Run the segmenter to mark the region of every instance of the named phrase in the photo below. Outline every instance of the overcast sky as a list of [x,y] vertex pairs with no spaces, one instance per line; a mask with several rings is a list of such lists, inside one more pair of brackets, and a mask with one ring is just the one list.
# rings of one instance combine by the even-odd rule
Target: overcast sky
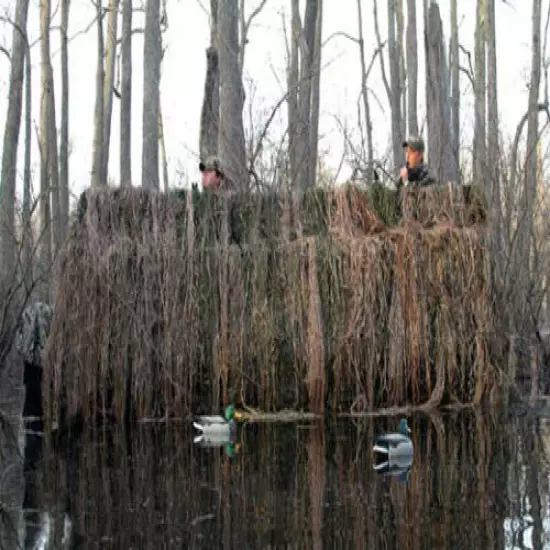
[[[162,68],[161,97],[170,177],[172,185],[186,185],[197,179],[199,121],[204,83],[205,51],[209,41],[208,0],[167,0],[168,28],[163,39],[167,48]],[[70,43],[70,137],[71,141],[70,180],[72,193],[77,194],[89,185],[90,179],[96,64],[96,26],[86,34],[78,33],[88,27],[94,16],[94,8],[90,0],[71,0],[70,36],[78,34]],[[245,88],[253,106],[245,108],[245,124],[251,115],[257,128],[261,127],[273,107],[285,92],[285,47],[283,29],[283,13],[289,22],[290,0],[270,0],[250,31],[245,63]],[[360,86],[360,69],[357,45],[341,36],[328,41],[324,49],[321,85],[320,152],[324,153],[328,167],[336,169],[344,149],[340,125],[345,125],[352,131],[357,124],[357,102]],[[511,135],[527,106],[527,86],[530,64],[531,24],[531,0],[497,0],[497,53],[500,111],[504,134]],[[142,66],[143,42],[141,35],[135,35],[134,44],[132,161],[134,185],[140,185],[141,169]],[[371,98],[375,136],[375,152],[378,157],[387,154],[389,143],[389,110],[377,63],[368,81],[378,99]],[[325,39],[338,30],[357,36],[356,0],[324,0],[323,34]],[[460,42],[472,52],[475,20],[475,0],[459,0]],[[119,178],[119,105],[116,99],[114,103],[109,172],[116,184]],[[471,137],[473,123],[471,89],[466,78],[462,75],[463,104],[462,125],[465,138]],[[363,0],[364,33],[368,61],[376,47],[372,14],[372,0]],[[421,0],[417,0],[420,48],[419,99],[420,125],[425,120],[424,75]],[[35,122],[39,124],[40,78],[40,51],[37,43],[33,48],[33,114]],[[0,129],[4,129],[7,101],[9,65],[5,56],[0,56]],[[58,31],[54,30],[52,45],[57,101],[60,96],[59,48]],[[38,16],[40,0],[31,0],[29,31],[35,40],[39,38]],[[447,40],[450,18],[450,0],[439,0]],[[384,40],[387,19],[385,1],[378,0],[380,26]],[[0,40],[3,46],[11,48],[11,30],[3,23]],[[15,0],[0,0],[1,11],[13,12]],[[282,128],[287,108],[283,107],[274,130]],[[248,14],[259,0],[246,0]],[[136,14],[133,27],[143,27],[143,20]],[[58,3],[53,0],[55,15],[53,25],[58,23]],[[350,171],[345,165],[339,179],[348,178]],[[547,1],[543,0],[543,22],[546,16]],[[38,161],[36,146],[33,161]]]

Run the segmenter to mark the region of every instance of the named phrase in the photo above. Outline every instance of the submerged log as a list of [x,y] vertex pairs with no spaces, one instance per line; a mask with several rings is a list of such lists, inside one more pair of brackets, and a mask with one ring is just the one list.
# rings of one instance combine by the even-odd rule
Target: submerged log
[[408,217],[407,196],[400,199],[405,216],[399,220],[396,195],[382,188],[345,187],[301,193],[230,194],[200,193],[194,189],[166,194],[133,188],[88,190],[80,200],[77,216],[59,260],[51,334],[45,354],[44,388],[49,418],[56,420],[58,403],[67,402],[70,415],[81,409],[86,417],[108,413],[122,419],[130,410],[139,417],[177,416],[214,408],[227,400],[227,387],[235,389],[243,402],[267,411],[289,408],[323,412],[327,406],[343,411],[402,405],[435,407],[444,402],[478,403],[488,398],[499,380],[491,361],[488,339],[493,326],[489,300],[489,257],[483,241],[483,208],[477,205],[477,216],[465,216],[457,200],[459,225],[448,208],[447,221],[428,228]]

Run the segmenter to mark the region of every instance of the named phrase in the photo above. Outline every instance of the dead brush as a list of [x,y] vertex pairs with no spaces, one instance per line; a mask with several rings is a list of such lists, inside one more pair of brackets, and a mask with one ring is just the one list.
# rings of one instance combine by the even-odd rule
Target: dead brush
[[493,322],[488,307],[488,258],[481,231],[460,214],[464,227],[450,221],[427,230],[418,225],[388,227],[377,217],[369,191],[347,186],[339,189],[242,195],[220,195],[187,191],[166,195],[137,189],[89,190],[62,254],[57,275],[52,333],[46,352],[45,383],[46,410],[53,421],[63,405],[70,416],[80,408],[87,418],[106,413],[120,419],[130,412],[140,417],[171,417],[218,408],[227,398],[229,388],[234,388],[242,401],[266,411],[292,407],[322,413],[329,401],[335,410],[348,410],[354,403],[364,409],[392,406],[435,407],[444,402],[474,403],[485,400],[496,383],[487,343]]

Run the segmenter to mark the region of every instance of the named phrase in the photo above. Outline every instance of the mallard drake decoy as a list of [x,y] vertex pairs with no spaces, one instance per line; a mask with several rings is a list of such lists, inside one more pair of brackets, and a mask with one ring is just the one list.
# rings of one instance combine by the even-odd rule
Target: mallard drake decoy
[[398,457],[412,457],[413,453],[413,444],[408,435],[411,431],[408,426],[406,418],[402,418],[399,425],[399,432],[386,434],[379,436],[376,440],[372,451],[385,455],[386,460],[395,459]]
[[235,438],[237,428],[235,420],[235,405],[228,405],[225,410],[225,418],[219,415],[203,416],[198,416],[193,423],[194,427],[202,433],[195,439],[195,442],[205,440],[223,442],[229,442]]

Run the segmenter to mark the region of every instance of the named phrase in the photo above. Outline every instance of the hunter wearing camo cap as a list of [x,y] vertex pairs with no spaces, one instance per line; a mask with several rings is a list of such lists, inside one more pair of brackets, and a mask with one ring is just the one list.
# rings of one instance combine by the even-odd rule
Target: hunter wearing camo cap
[[406,165],[400,169],[400,176],[396,184],[398,190],[402,187],[411,184],[415,184],[419,186],[426,186],[437,183],[435,179],[430,173],[430,171],[424,160],[425,145],[423,139],[419,136],[411,136],[402,144],[406,151]]
[[225,175],[222,163],[219,157],[212,155],[199,163],[199,169],[202,174],[202,186],[206,189],[219,189],[224,184]]

